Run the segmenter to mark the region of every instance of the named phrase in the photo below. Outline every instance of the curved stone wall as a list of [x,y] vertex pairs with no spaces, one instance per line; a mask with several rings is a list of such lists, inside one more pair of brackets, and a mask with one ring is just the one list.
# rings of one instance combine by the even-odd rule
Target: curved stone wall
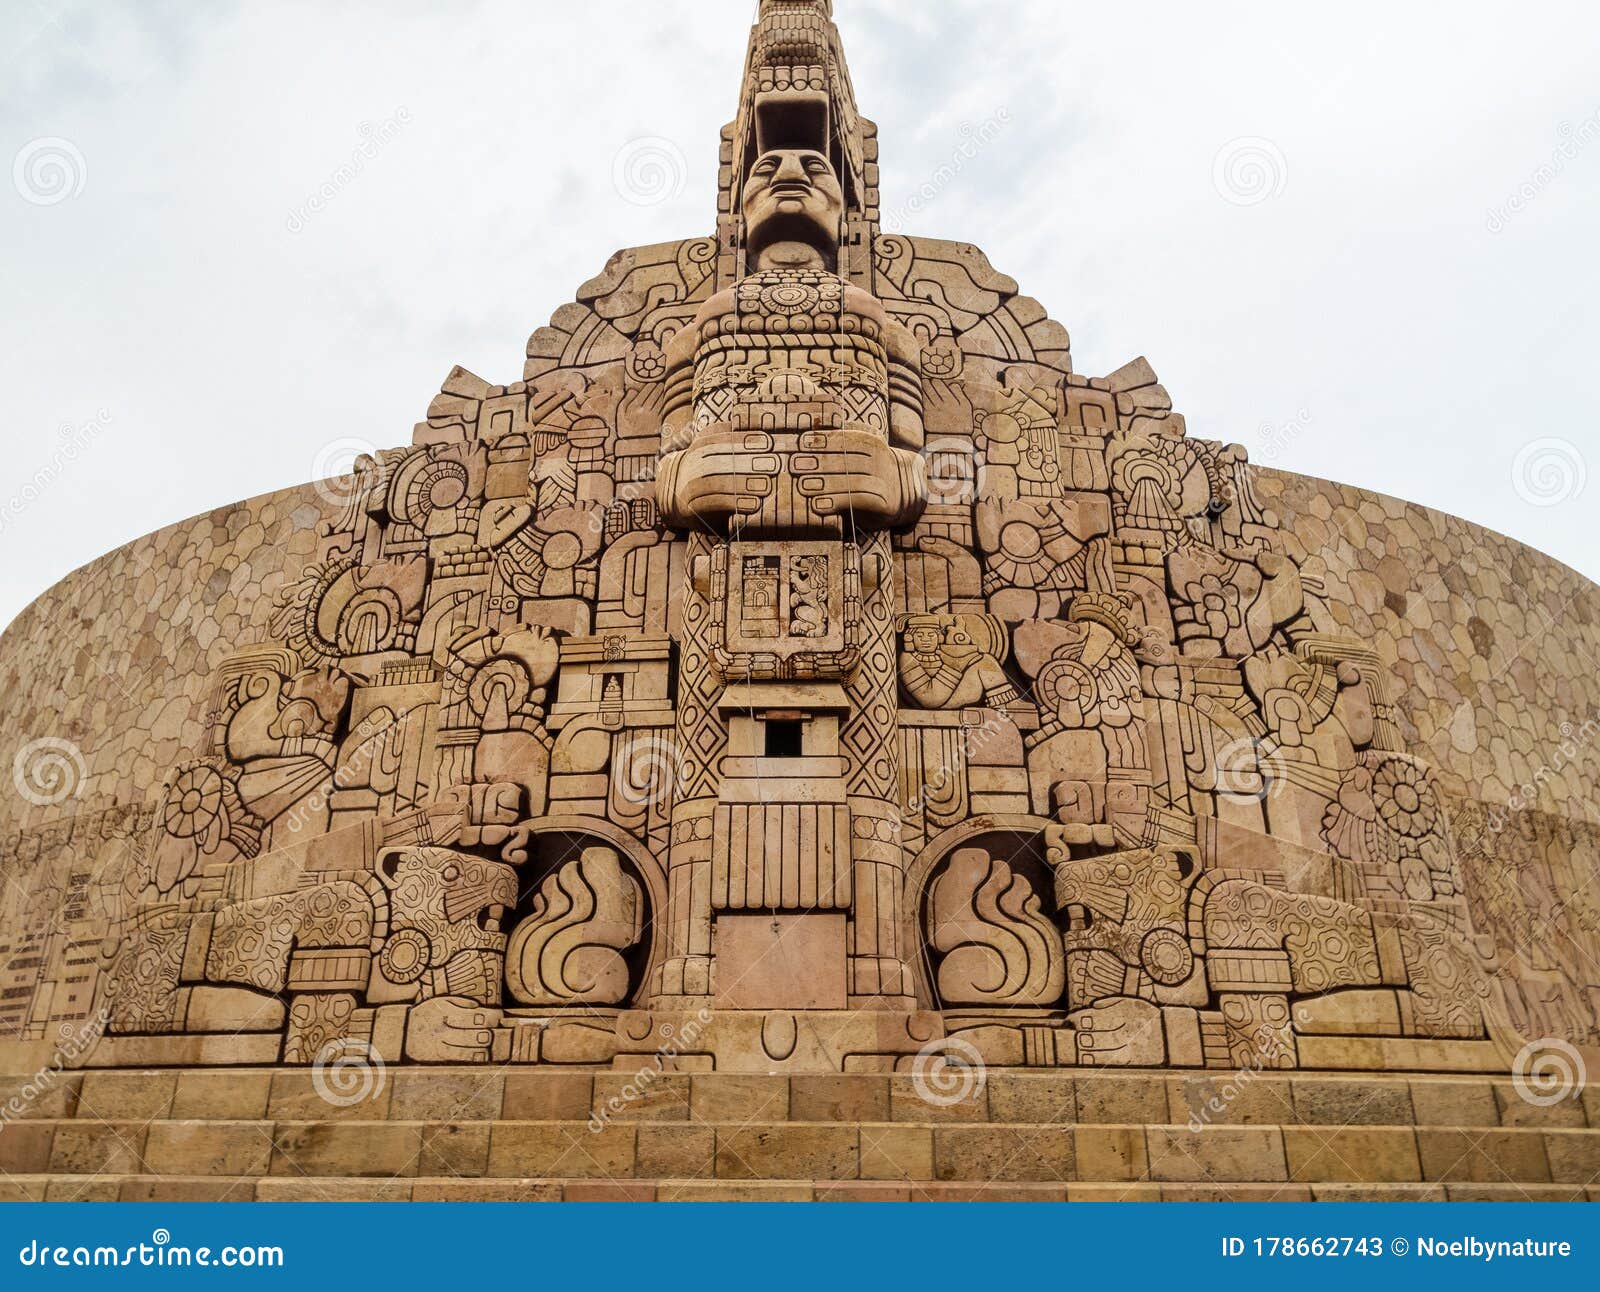
[[[1448,793],[1502,810],[1533,810],[1581,824],[1600,821],[1593,788],[1600,751],[1600,588],[1568,567],[1518,542],[1456,517],[1355,487],[1261,467],[1255,487],[1306,549],[1305,573],[1325,584],[1320,629],[1367,640],[1398,679],[1396,702],[1408,751],[1434,763]],[[276,594],[301,576],[317,554],[318,530],[335,518],[328,492],[308,484],[223,507],[149,534],[92,562],[45,592],[0,635],[0,708],[10,743],[0,751],[9,767],[31,742],[65,740],[82,755],[81,769],[57,764],[45,747],[25,781],[41,802],[12,791],[0,795],[0,847],[11,853],[16,836],[118,806],[150,804],[169,770],[201,744],[207,694],[217,667],[239,644],[265,640]],[[52,764],[70,778],[58,786]]]

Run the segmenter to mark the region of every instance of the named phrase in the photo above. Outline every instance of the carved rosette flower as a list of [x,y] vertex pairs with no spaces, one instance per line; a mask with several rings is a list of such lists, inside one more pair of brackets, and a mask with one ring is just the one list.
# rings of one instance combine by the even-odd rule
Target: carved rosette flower
[[1441,819],[1437,796],[1427,769],[1414,761],[1388,754],[1368,753],[1345,776],[1336,797],[1323,816],[1323,836],[1340,854],[1358,862],[1393,862],[1430,855],[1435,850],[1427,847],[1438,831]]

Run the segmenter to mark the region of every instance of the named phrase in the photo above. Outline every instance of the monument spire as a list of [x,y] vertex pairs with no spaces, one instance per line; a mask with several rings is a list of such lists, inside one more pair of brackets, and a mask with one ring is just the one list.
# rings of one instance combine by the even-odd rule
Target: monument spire
[[719,286],[728,286],[746,270],[745,232],[740,215],[740,194],[757,158],[777,148],[814,150],[828,157],[840,182],[845,203],[839,272],[856,285],[871,289],[871,242],[879,221],[877,127],[858,113],[839,31],[834,23],[832,0],[762,0],[750,41],[737,118],[723,130],[718,212]]

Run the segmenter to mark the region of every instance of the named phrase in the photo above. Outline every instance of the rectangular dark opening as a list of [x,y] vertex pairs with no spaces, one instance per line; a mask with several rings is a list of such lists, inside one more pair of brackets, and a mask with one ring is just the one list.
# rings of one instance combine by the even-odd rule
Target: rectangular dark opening
[[800,758],[803,753],[803,722],[798,720],[768,720],[765,724],[765,756],[769,758]]

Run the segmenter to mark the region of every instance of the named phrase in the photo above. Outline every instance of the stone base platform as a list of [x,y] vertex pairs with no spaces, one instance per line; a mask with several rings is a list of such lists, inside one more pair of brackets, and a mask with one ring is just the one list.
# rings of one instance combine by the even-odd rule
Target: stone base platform
[[355,1071],[353,1085],[319,1072],[278,1070],[87,1072],[0,1080],[9,1119],[0,1129],[0,1198],[11,1200],[957,1200],[1600,1200],[1600,1086],[1548,1105],[1528,1102],[1510,1081],[1434,1075],[1372,1079],[1298,1072],[1219,1079],[1151,1072],[988,1072],[981,1086],[933,1095],[911,1074],[800,1076],[521,1071],[484,1067]]

